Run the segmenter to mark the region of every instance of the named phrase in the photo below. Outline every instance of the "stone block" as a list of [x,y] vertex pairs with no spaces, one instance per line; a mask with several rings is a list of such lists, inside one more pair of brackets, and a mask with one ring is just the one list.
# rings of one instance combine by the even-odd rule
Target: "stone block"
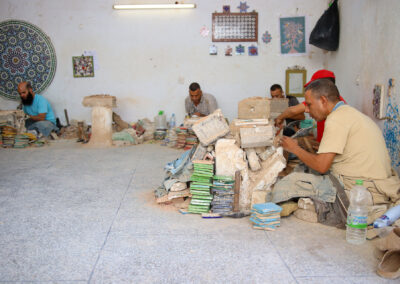
[[216,109],[218,110],[194,123],[192,128],[199,140],[204,146],[209,146],[207,145],[214,143],[218,139],[224,136],[229,133],[229,127],[220,109]]
[[251,128],[240,128],[241,146],[243,148],[252,148],[266,146],[272,146],[274,141],[274,127],[271,125],[267,126],[259,126]]
[[253,178],[253,182],[251,184],[251,191],[253,192],[259,190],[270,190],[272,185],[275,183],[279,174],[286,166],[286,161],[283,156],[283,148],[278,148],[276,152],[268,159],[260,163],[262,168]]
[[183,191],[183,190],[187,189],[187,183],[185,182],[177,182],[173,184],[170,189],[171,192]]
[[261,160],[264,161],[268,159],[276,150],[277,149],[273,146],[269,147],[267,147],[262,153],[258,154]]
[[293,201],[289,201],[278,205],[282,208],[282,211],[280,213],[281,217],[286,217],[293,213],[295,211],[299,208],[297,203]]
[[314,202],[309,198],[300,198],[298,201],[298,207],[301,209],[308,210],[314,212],[316,212],[315,205],[314,207]]
[[248,160],[250,168],[253,171],[257,171],[261,169],[261,167],[259,159],[256,152],[254,148],[248,148],[244,151],[246,151],[247,160]]
[[288,105],[289,101],[287,98],[278,98],[274,99],[269,99],[270,101],[270,113],[281,113],[288,108],[289,104]]
[[105,95],[90,95],[92,96],[88,96],[84,97],[82,104],[86,107],[94,107],[96,106],[113,108],[116,107],[116,98],[115,96]]
[[259,126],[266,126],[269,124],[269,120],[267,119],[234,119],[230,124],[229,126],[231,134],[234,135],[240,132],[240,128],[245,127],[249,128],[253,128]]
[[207,153],[207,148],[199,144],[198,144],[196,149],[192,157],[192,161],[195,160],[203,160],[205,156]]
[[307,222],[316,223],[318,223],[318,217],[316,212],[314,212],[307,210],[301,209],[299,209],[295,211],[294,214],[297,218]]
[[216,174],[234,177],[237,170],[241,171],[241,179],[239,199],[239,208],[241,211],[250,209],[251,201],[251,193],[249,189],[250,183],[248,169],[248,164],[246,160],[244,151],[236,145],[234,139],[219,139],[215,145],[216,159]]
[[254,119],[252,118],[258,119],[262,118],[266,119],[269,118],[270,110],[270,101],[268,98],[258,97],[252,97],[241,100],[238,105],[238,118],[241,119]]
[[268,192],[266,191],[256,191],[252,192],[251,206],[253,206],[255,204],[265,203],[266,201],[266,197]]

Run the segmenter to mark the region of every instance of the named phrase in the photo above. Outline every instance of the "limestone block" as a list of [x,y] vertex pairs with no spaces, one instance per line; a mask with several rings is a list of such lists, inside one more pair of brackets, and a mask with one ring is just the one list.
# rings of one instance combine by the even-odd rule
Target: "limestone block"
[[273,146],[269,147],[267,147],[265,151],[259,154],[260,159],[263,161],[267,160],[276,150],[277,149]]
[[270,104],[269,106],[270,101],[269,99],[261,97],[252,97],[244,99],[238,103],[238,118],[241,119],[265,118],[269,118],[270,108]]
[[250,168],[253,171],[257,171],[261,169],[261,167],[259,159],[256,153],[254,148],[248,148],[244,151],[246,151],[247,160],[248,160]]
[[256,153],[259,155],[260,154],[264,152],[265,150],[266,152],[267,147],[257,147],[255,148],[254,148]]
[[266,126],[269,124],[269,120],[267,119],[234,119],[230,124],[229,126],[231,134],[234,136],[235,134],[240,132],[240,128],[245,127],[249,128],[253,128],[259,126]]
[[282,209],[282,211],[280,213],[281,217],[285,217],[290,215],[291,214],[299,208],[297,203],[293,201],[289,201],[282,204],[279,204],[279,205]]
[[312,211],[312,212],[316,212],[316,210],[313,201],[309,198],[300,198],[298,201],[298,207],[302,209]]
[[266,146],[272,146],[274,141],[274,127],[271,125],[267,126],[259,126],[252,128],[240,128],[241,146],[243,148],[252,148]]
[[294,214],[297,218],[307,222],[316,223],[318,223],[318,217],[316,212],[314,212],[307,210],[301,209],[299,209],[295,211]]
[[270,101],[270,112],[273,113],[281,113],[288,108],[289,104],[288,105],[289,101],[287,98],[278,98],[274,99],[269,99]]
[[177,182],[175,183],[171,186],[170,191],[173,192],[181,191],[187,189],[187,183],[185,182]]
[[244,151],[236,145],[234,139],[219,139],[215,145],[216,159],[216,174],[219,175],[231,176],[235,176],[235,173],[238,169],[241,173],[241,182],[239,200],[239,210],[246,210],[250,209],[251,201],[251,192],[249,186],[250,185],[248,169],[248,164],[246,160]]
[[207,146],[217,140],[217,139],[222,137],[229,133],[229,127],[220,109],[218,109],[211,114],[201,119],[194,123],[192,128],[202,145]]
[[251,191],[262,190],[270,190],[271,186],[275,183],[279,174],[286,166],[286,161],[283,155],[283,149],[280,147],[268,160],[261,162],[262,169],[258,172],[254,180],[251,185]]
[[207,153],[207,148],[203,146],[200,144],[198,144],[196,149],[192,157],[192,161],[195,160],[203,160],[205,156]]
[[108,107],[94,106],[92,109],[92,120],[91,137],[87,145],[91,147],[106,147],[112,145],[112,109]]
[[84,97],[82,104],[86,107],[93,107],[97,106],[113,108],[116,107],[116,98],[115,96],[105,95],[90,95],[92,96],[88,96]]
[[266,191],[256,191],[252,192],[251,206],[253,206],[255,204],[265,203],[266,201],[266,197],[268,192]]

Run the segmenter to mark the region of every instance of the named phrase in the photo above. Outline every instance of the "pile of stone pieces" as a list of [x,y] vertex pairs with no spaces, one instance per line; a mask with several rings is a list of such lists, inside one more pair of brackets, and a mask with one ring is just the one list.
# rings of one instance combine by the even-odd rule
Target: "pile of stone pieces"
[[251,212],[252,212],[250,220],[253,224],[253,228],[256,229],[273,231],[280,226],[280,213],[282,210],[282,208],[274,203],[268,202],[269,203],[253,204]]
[[[206,117],[197,120],[190,126],[201,143],[187,152],[191,161],[198,160],[215,161],[215,175],[234,178],[236,171],[240,171],[241,179],[240,183],[239,206],[239,211],[249,211],[252,204],[265,203],[280,173],[286,166],[286,161],[283,155],[283,149],[277,146],[273,122],[270,118],[271,112],[275,115],[283,111],[283,105],[288,106],[285,98],[278,104],[272,104],[270,99],[257,97],[243,100],[239,104],[239,118],[233,120],[229,127],[225,118],[219,109]],[[156,190],[156,197],[168,196],[169,190],[163,185]],[[189,172],[193,173],[193,165],[190,161],[185,168]],[[273,108],[278,105],[278,109]]]

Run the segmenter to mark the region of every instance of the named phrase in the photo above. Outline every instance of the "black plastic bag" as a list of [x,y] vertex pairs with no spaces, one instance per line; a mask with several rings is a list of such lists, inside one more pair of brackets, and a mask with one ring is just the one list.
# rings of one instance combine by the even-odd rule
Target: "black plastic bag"
[[309,43],[318,47],[330,51],[337,51],[339,44],[339,33],[340,29],[339,20],[339,12],[337,2],[337,0],[335,0],[332,4],[324,13],[320,18],[316,24],[310,35]]

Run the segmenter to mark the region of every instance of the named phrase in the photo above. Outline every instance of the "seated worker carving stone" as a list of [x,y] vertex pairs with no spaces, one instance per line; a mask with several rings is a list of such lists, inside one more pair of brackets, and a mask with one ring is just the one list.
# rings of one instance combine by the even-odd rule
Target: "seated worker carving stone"
[[21,82],[18,86],[18,92],[20,96],[22,102],[23,110],[29,117],[25,122],[26,130],[35,130],[41,134],[45,137],[49,137],[52,131],[60,131],[56,125],[56,119],[54,113],[50,104],[47,99],[40,95],[34,93],[31,84],[28,82]]
[[204,93],[202,91],[199,84],[194,82],[190,84],[189,89],[189,96],[185,100],[185,111],[190,117],[193,116],[203,117],[208,115],[215,111],[218,107],[217,102],[214,96],[210,94]]
[[329,172],[341,182],[347,192],[354,186],[355,180],[360,179],[364,181],[364,185],[371,193],[374,205],[380,204],[391,205],[400,203],[400,180],[396,173],[391,167],[391,162],[384,138],[380,129],[372,119],[340,100],[339,92],[335,84],[327,79],[321,79],[311,82],[305,89],[306,112],[317,121],[326,120],[324,133],[317,154],[310,153],[299,147],[295,140],[284,136],[280,140],[284,149],[294,154],[311,169],[323,174]]

